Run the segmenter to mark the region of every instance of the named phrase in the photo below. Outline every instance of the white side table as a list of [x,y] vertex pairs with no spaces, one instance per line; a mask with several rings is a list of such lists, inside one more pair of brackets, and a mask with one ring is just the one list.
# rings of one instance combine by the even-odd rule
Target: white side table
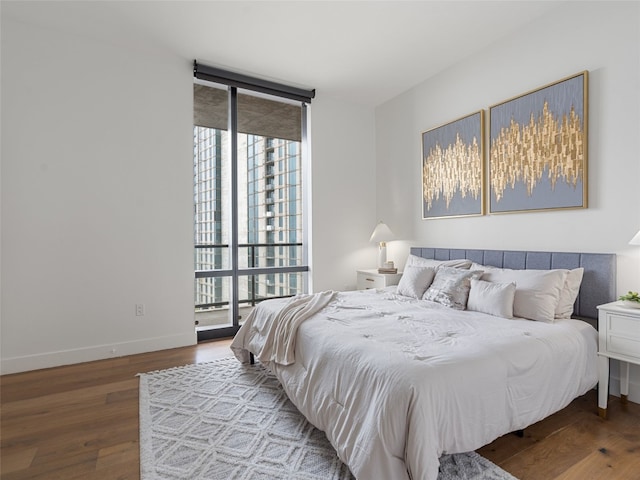
[[599,356],[599,368],[598,400],[599,414],[602,418],[607,418],[607,405],[609,388],[609,359],[615,359],[620,361],[620,384],[621,402],[626,404],[629,387],[629,363],[640,365],[640,309],[623,307],[621,302],[613,302],[598,306]]
[[402,273],[400,272],[396,274],[386,274],[378,273],[377,269],[357,270],[357,289],[362,290],[374,288],[382,288],[399,284]]

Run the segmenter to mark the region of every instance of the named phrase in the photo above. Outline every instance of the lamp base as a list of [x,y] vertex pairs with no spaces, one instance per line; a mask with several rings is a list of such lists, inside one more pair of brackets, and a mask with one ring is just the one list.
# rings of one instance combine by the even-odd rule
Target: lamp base
[[382,241],[379,246],[378,259],[378,268],[384,268],[387,258],[386,244]]

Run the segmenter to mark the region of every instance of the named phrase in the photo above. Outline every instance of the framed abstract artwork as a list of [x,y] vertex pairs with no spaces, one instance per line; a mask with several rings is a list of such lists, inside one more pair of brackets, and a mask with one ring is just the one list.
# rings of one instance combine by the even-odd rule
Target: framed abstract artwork
[[583,208],[587,208],[587,81],[588,71],[578,74],[490,107],[489,132],[489,213],[501,213]]
[[422,133],[422,189],[423,219],[480,215],[484,213],[483,189],[484,181],[484,143],[483,139],[484,125],[483,111],[479,111]]

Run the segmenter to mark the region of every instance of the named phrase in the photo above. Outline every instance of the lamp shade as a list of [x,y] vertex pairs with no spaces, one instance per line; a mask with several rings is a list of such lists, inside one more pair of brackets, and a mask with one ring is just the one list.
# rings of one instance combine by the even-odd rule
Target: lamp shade
[[370,242],[374,242],[379,243],[389,241],[394,239],[394,235],[387,225],[383,222],[379,222],[376,226],[370,238]]
[[629,244],[634,245],[640,245],[640,231],[638,231],[635,235],[630,241]]

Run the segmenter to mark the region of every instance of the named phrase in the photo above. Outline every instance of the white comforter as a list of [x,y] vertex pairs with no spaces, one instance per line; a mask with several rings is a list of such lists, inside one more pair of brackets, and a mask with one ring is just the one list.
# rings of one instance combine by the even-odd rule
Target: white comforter
[[[577,320],[565,320],[550,324],[520,319],[507,320],[475,312],[453,310],[431,302],[407,299],[388,289],[337,293],[325,308],[298,325],[293,363],[287,366],[268,361],[267,366],[277,375],[291,400],[313,425],[324,431],[340,457],[359,480],[433,480],[437,479],[440,454],[475,450],[502,435],[523,428],[563,408],[576,397],[585,393],[597,383],[596,363],[597,333],[588,323]],[[271,300],[262,303],[247,320],[232,343],[232,349],[241,361],[248,361],[248,351],[258,354],[270,345],[264,333],[287,300]]]

